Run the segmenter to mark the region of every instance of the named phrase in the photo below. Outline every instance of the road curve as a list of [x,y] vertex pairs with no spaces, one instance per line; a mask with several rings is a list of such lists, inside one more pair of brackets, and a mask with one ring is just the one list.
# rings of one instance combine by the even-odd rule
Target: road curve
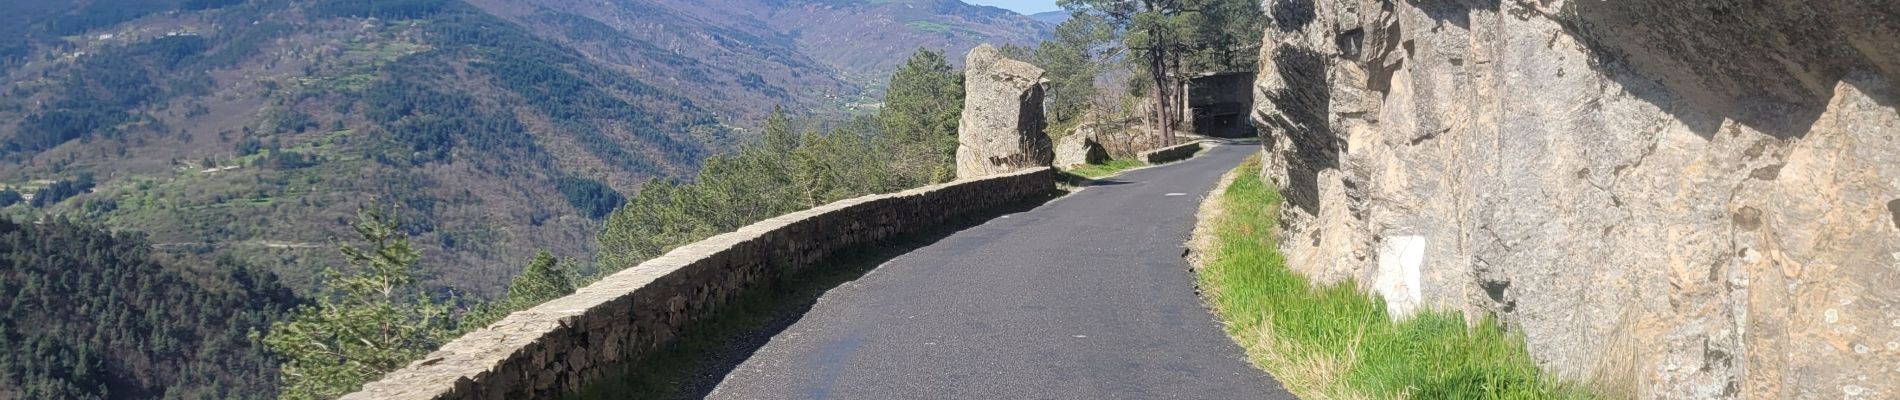
[[1245,363],[1243,350],[1231,342],[1194,292],[1194,279],[1181,255],[1199,202],[1221,175],[1260,147],[1249,145],[1216,146],[1195,159],[1129,172],[1031,210],[998,218],[897,257],[864,276],[826,292],[808,312],[731,371],[708,397],[721,399],[1293,399],[1274,379]]

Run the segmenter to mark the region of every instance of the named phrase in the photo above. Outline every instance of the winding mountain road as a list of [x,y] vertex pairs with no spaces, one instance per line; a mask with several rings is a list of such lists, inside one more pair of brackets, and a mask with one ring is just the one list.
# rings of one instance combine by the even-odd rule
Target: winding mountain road
[[734,368],[709,395],[720,399],[1293,399],[1275,380],[1246,363],[1242,349],[1231,342],[1195,293],[1194,278],[1182,256],[1199,202],[1223,173],[1260,148],[1249,145],[1216,146],[1192,160],[1128,172],[1026,212],[1006,215],[892,259],[861,278],[830,290],[803,316]]

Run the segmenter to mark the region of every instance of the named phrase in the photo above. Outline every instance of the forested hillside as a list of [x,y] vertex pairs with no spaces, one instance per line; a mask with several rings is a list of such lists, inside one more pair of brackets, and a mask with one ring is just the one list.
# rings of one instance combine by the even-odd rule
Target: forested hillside
[[296,300],[270,273],[227,260],[193,270],[165,260],[135,235],[109,233],[89,225],[57,219],[29,225],[0,219],[0,350],[0,398],[45,399],[109,398],[269,398],[276,392],[276,359],[247,337],[284,313]]
[[322,251],[356,209],[373,199],[392,204],[415,216],[405,228],[418,237],[439,270],[430,276],[435,285],[483,297],[501,288],[520,261],[542,248],[573,256],[585,255],[604,202],[652,177],[690,176],[706,153],[705,142],[727,131],[714,114],[679,94],[646,84],[459,1],[250,1],[154,3],[102,0],[75,3],[26,25],[30,56],[9,59],[10,76],[1,109],[0,181],[33,198],[5,210],[18,218],[55,213],[149,234],[157,247],[202,265],[226,256],[276,269],[298,290],[310,290],[318,266],[336,259]]
[[[373,200],[398,207],[426,260],[427,285],[481,298],[497,295],[519,264],[539,250],[587,259],[602,219],[649,179],[693,177],[704,158],[758,136],[756,129],[775,105],[797,115],[838,115],[875,102],[865,87],[881,89],[884,75],[919,45],[967,46],[997,31],[1031,40],[1043,30],[1019,16],[992,15],[996,10],[962,5],[893,14],[894,2],[734,2],[718,12],[704,4],[659,0],[595,3],[560,0],[168,0],[65,0],[0,4],[0,33],[23,39],[0,48],[0,70],[6,77],[0,99],[0,185],[23,196],[0,211],[15,218],[61,215],[148,234],[156,248],[201,265],[226,256],[274,269],[297,291],[313,290],[319,267],[340,261],[326,249],[358,208]],[[899,36],[862,41],[798,27],[813,16],[880,21]],[[837,49],[844,42],[882,46],[862,60],[845,61],[812,52]],[[921,32],[903,22],[934,21],[968,28],[961,32]]]

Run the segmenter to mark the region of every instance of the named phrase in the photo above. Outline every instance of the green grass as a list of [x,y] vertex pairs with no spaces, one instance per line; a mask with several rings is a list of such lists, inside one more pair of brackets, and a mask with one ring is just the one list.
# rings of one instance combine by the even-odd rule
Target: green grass
[[1218,199],[1223,210],[1214,220],[1208,262],[1196,272],[1209,302],[1226,324],[1227,332],[1246,348],[1251,361],[1277,376],[1288,388],[1305,398],[1524,399],[1579,399],[1600,397],[1586,388],[1560,381],[1539,372],[1518,336],[1503,329],[1490,316],[1469,327],[1460,313],[1428,310],[1402,322],[1392,323],[1380,299],[1360,292],[1352,281],[1320,287],[1288,268],[1274,241],[1276,214],[1282,198],[1258,177],[1258,157],[1240,165],[1237,178]]
[[906,23],[907,27],[921,32],[938,33],[949,33],[954,30],[952,27],[938,22],[921,20],[911,21]]
[[332,78],[324,79],[323,84],[325,88],[332,91],[356,93],[364,92],[376,83],[377,77],[371,73],[363,72],[365,73],[354,73]]
[[1113,175],[1132,168],[1143,166],[1142,162],[1136,160],[1120,159],[1115,160],[1110,160],[1101,164],[1087,164],[1068,170],[1067,172],[1074,175],[1089,179],[1096,179]]

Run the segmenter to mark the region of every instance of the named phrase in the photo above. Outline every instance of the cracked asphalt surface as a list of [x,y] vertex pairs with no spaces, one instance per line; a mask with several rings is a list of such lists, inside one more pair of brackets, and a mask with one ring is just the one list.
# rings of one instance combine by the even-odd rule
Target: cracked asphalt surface
[[948,236],[886,262],[864,276],[826,292],[810,310],[726,375],[708,397],[723,399],[1294,399],[1273,378],[1245,363],[1243,349],[1231,342],[1195,293],[1194,278],[1182,256],[1200,201],[1220,176],[1260,148],[1252,145],[1218,145],[1189,160],[1125,173],[1025,212],[1010,214]]

